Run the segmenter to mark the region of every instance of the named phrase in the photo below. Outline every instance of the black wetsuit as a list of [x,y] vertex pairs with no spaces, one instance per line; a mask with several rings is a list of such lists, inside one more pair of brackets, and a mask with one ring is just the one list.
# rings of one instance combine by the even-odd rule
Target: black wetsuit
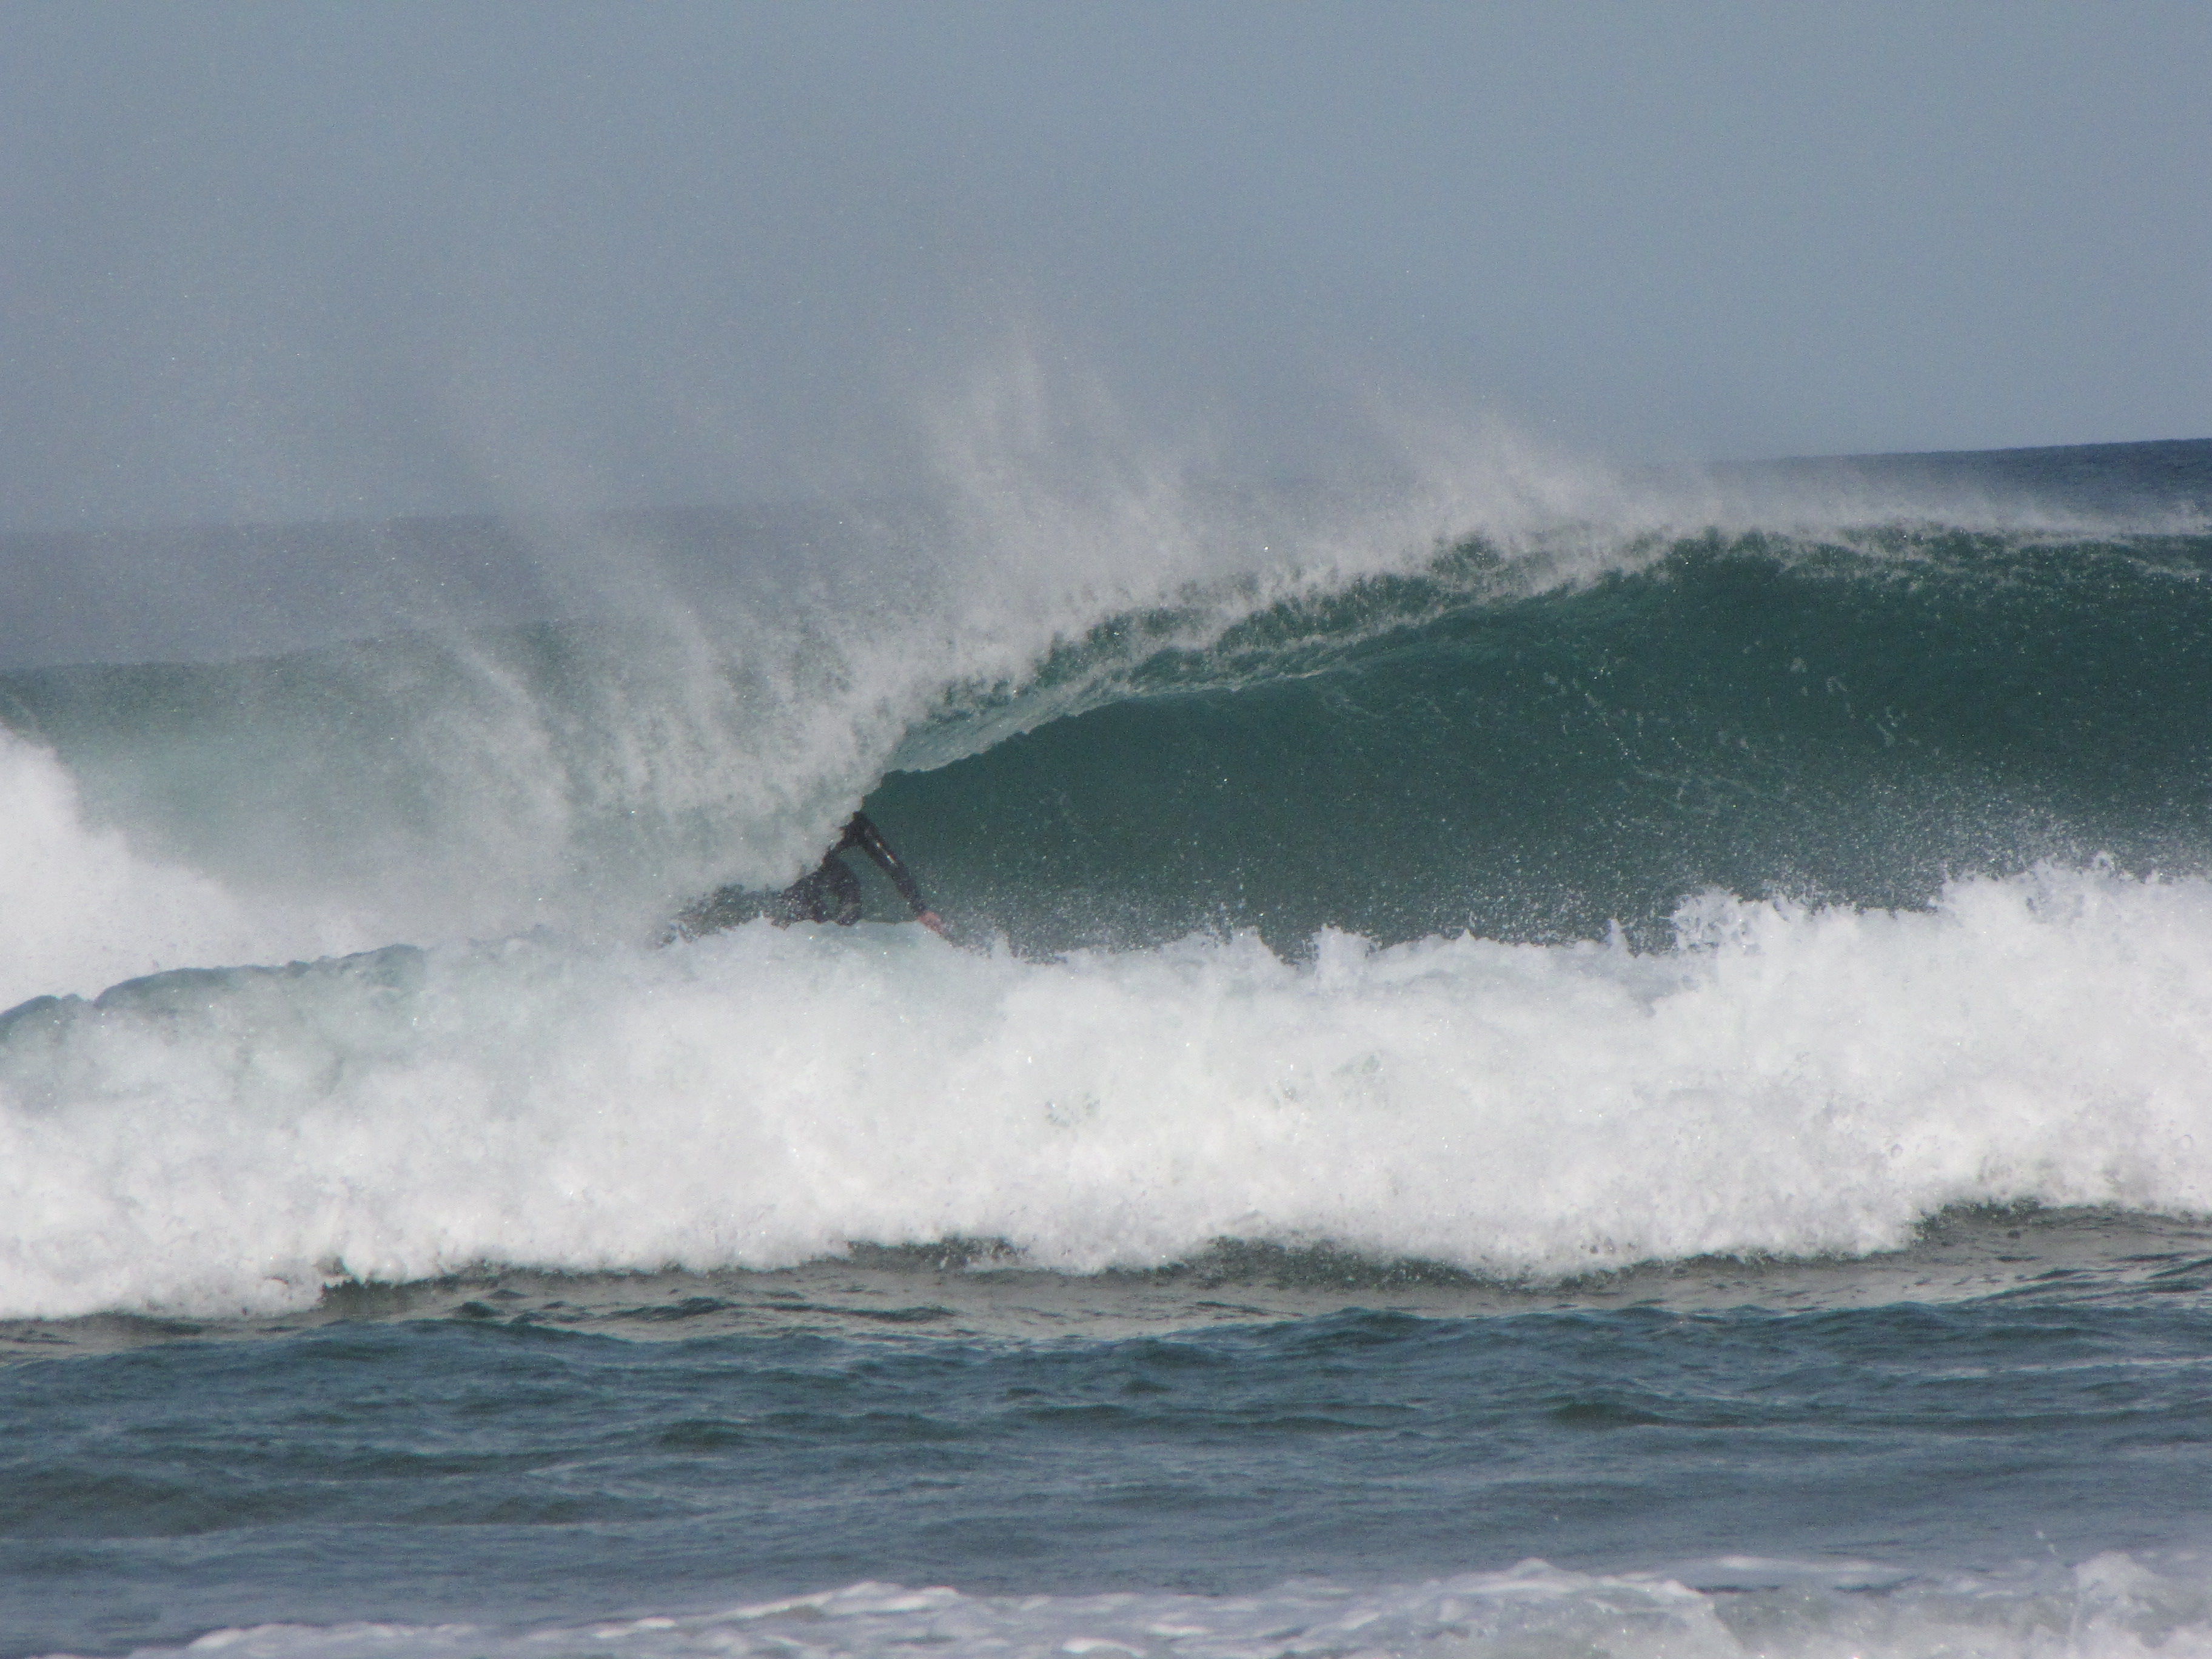
[[918,918],[932,917],[931,910],[915,878],[874,824],[863,814],[855,812],[817,868],[779,894],[768,896],[735,886],[724,887],[682,912],[672,923],[669,937],[694,939],[765,915],[781,925],[803,921],[853,926],[861,919],[863,905],[860,878],[839,855],[855,848],[865,852],[884,872]]
[[842,926],[855,925],[862,915],[862,896],[859,878],[839,854],[858,848],[877,864],[919,918],[930,911],[914,878],[874,824],[863,814],[856,812],[844,827],[838,842],[826,853],[820,866],[778,896],[775,915],[782,921],[832,922]]

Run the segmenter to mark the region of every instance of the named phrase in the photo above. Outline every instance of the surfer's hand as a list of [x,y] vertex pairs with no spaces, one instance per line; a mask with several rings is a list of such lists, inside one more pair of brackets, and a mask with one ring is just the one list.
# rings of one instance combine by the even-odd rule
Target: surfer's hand
[[921,923],[941,937],[950,940],[951,937],[949,928],[934,910],[924,910],[918,915],[917,919]]

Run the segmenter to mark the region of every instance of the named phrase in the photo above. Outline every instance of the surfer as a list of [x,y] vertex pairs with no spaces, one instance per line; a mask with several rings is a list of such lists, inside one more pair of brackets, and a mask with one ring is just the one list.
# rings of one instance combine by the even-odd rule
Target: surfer
[[780,927],[799,921],[854,926],[861,918],[863,902],[860,878],[840,855],[851,849],[862,850],[884,872],[921,924],[945,939],[951,937],[945,924],[923,897],[915,878],[867,816],[855,811],[817,868],[763,904],[741,887],[724,887],[680,914],[672,925],[673,937],[696,938],[764,915]]

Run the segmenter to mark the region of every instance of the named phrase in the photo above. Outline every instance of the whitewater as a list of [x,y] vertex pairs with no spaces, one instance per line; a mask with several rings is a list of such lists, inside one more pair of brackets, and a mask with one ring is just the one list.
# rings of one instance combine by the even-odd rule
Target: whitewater
[[[1640,477],[1495,453],[1443,479],[1272,496],[1144,475],[1069,482],[969,459],[957,498],[784,516],[654,515],[501,532],[527,568],[447,610],[393,548],[437,556],[434,525],[389,541],[320,632],[0,669],[0,1390],[15,1433],[0,1475],[0,1653],[879,1652],[924,1642],[968,1652],[2189,1652],[2212,1644],[2204,1490],[2212,1174],[2212,550],[2205,445]],[[670,918],[714,886],[781,887],[864,806],[956,928],[938,939],[873,885],[866,921],[673,935]],[[373,544],[301,529],[301,568]]]
[[1556,1276],[1694,1255],[1854,1254],[1897,1248],[1946,1206],[2037,1203],[2189,1213],[2212,1210],[2212,1139],[2198,1141],[2212,1046],[2212,884],[2041,870],[2010,880],[1962,879],[1923,914],[1811,910],[1711,895],[1684,906],[1674,951],[1433,939],[1385,948],[1327,932],[1307,962],[1285,963],[1252,934],[1036,963],[870,923],[854,937],[763,922],[665,951],[586,952],[550,939],[374,952],[289,968],[173,970],[84,1000],[31,1001],[0,1024],[8,1315],[52,1317],[142,1307],[199,1314],[296,1306],[343,1279],[408,1282],[490,1263],[570,1270],[788,1267],[863,1242],[1001,1239],[1036,1265],[1075,1273],[1176,1262],[1223,1237],[1335,1245],[1508,1277]]

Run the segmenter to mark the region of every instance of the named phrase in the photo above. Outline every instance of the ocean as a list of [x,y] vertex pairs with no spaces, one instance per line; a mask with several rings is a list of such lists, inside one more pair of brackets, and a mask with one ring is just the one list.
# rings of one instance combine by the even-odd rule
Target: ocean
[[[1618,472],[1502,449],[1477,464],[1324,489],[985,466],[927,501],[577,519],[12,537],[0,555],[0,1656],[968,1656],[1576,1659],[2212,1654],[2212,441]],[[856,808],[882,827],[952,931],[927,934],[872,868],[860,924],[672,932],[683,907],[726,884],[768,895],[806,871]]]

